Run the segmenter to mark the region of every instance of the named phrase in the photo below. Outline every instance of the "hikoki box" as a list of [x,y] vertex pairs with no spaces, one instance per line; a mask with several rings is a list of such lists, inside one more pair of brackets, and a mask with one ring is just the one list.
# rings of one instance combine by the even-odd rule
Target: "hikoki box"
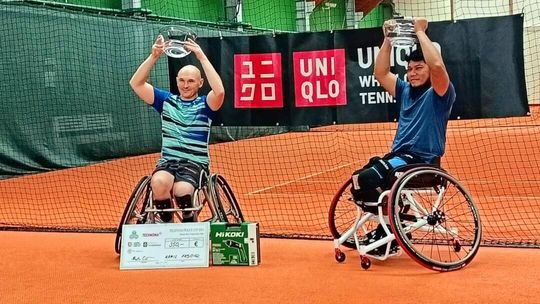
[[210,233],[211,251],[212,265],[241,265],[252,266],[259,265],[261,260],[260,253],[260,244],[259,227],[258,223],[252,222],[245,222],[240,224],[214,223],[210,224]]

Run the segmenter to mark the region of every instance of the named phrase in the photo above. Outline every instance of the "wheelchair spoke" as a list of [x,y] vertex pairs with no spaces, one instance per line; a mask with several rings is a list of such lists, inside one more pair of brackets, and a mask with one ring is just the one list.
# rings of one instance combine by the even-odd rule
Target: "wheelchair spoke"
[[[481,235],[481,227],[477,209],[467,191],[452,177],[439,169],[429,168],[418,168],[405,172],[396,182],[391,194],[393,207],[389,208],[391,224],[395,231],[396,239],[408,255],[425,267],[439,271],[449,271],[459,269],[468,264],[474,257],[479,247]],[[410,202],[410,209],[403,210],[403,204],[400,199],[404,194]]]

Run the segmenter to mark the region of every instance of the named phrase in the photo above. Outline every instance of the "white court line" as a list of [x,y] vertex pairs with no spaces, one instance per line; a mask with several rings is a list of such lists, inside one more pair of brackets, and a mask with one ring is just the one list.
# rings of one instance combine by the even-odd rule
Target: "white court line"
[[[318,197],[325,196],[319,193],[303,193],[295,192],[291,192],[289,193],[268,193],[267,195],[271,196],[272,197],[284,197],[288,198],[293,197],[314,197],[314,196]],[[265,195],[260,193],[259,193],[259,195]],[[331,196],[334,194],[331,194],[327,196]],[[249,193],[245,194],[247,195],[251,194]]]
[[483,184],[487,185],[492,184],[496,184],[496,185],[501,183],[512,184],[521,184],[525,183],[532,184],[540,184],[540,181],[524,180],[515,180],[515,179],[511,181],[497,180],[481,180],[463,179],[459,179],[457,180],[461,183],[470,184],[482,185]]
[[285,182],[272,186],[264,188],[254,191],[247,193],[247,195],[251,195],[255,194],[279,187],[290,184],[307,179],[333,171],[352,165],[360,162],[352,162],[340,166],[323,171],[305,176],[301,178]]
[[[517,199],[524,200],[540,200],[540,196],[519,196],[515,195],[517,196],[480,196],[482,197],[494,199],[515,200]],[[473,196],[474,198],[474,195]]]
[[[358,164],[361,162],[357,161],[358,162],[353,162],[349,163],[333,168],[323,171],[305,176],[301,178],[285,182],[275,185],[260,189],[247,193],[247,195],[252,195],[267,191],[272,189],[291,184],[296,182],[301,181],[320,175],[346,167],[354,164]],[[471,184],[497,184],[501,182],[500,180],[484,181],[486,180],[472,180],[458,180],[462,183]],[[518,184],[524,182],[531,183],[540,183],[540,181],[524,180],[515,180],[511,181],[504,181],[505,183],[510,184]],[[321,182],[312,181],[312,183],[323,183]],[[333,182],[332,180],[327,182]]]

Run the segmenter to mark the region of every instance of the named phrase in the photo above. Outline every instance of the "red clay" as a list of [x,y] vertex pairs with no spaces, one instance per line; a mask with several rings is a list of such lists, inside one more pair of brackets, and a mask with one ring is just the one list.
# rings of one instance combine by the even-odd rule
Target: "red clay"
[[347,259],[342,265],[334,261],[332,242],[261,238],[262,264],[254,267],[240,266],[235,267],[219,266],[197,269],[139,270],[119,271],[119,257],[113,252],[114,234],[31,233],[23,232],[0,232],[1,247],[0,298],[2,303],[133,303],[139,301],[145,303],[350,303],[511,303],[539,303],[540,285],[536,283],[540,275],[540,251],[536,249],[488,248],[482,247],[473,262],[462,270],[449,273],[439,273],[428,270],[414,262],[405,255],[382,262],[374,261],[369,271],[362,271],[356,251],[346,251]]

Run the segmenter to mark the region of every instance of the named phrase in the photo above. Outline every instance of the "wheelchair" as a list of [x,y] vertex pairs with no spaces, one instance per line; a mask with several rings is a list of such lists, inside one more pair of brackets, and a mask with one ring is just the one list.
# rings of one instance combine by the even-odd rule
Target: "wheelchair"
[[159,217],[159,213],[164,212],[173,212],[173,222],[181,222],[181,216],[182,212],[194,212],[194,221],[201,222],[224,222],[234,224],[239,224],[245,221],[238,202],[230,186],[222,175],[216,174],[209,175],[204,170],[199,178],[199,187],[195,189],[192,199],[192,207],[183,209],[174,207],[165,209],[157,209],[153,202],[152,191],[150,186],[151,176],[145,176],[140,179],[130,197],[127,203],[120,221],[117,231],[115,243],[115,252],[120,255],[123,224],[152,224],[161,222]]
[[346,257],[340,246],[355,249],[359,254],[361,267],[366,270],[370,268],[372,259],[383,261],[390,257],[399,256],[403,251],[422,266],[435,271],[445,272],[461,269],[471,262],[479,249],[482,231],[479,212],[469,192],[453,177],[437,165],[413,164],[398,168],[390,172],[385,190],[379,196],[376,202],[355,202],[351,194],[352,180],[346,181],[334,196],[329,209],[329,227],[334,240],[334,250],[336,262],[343,263]]

